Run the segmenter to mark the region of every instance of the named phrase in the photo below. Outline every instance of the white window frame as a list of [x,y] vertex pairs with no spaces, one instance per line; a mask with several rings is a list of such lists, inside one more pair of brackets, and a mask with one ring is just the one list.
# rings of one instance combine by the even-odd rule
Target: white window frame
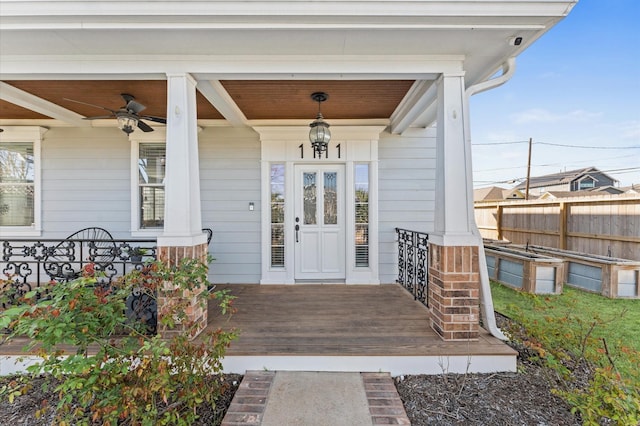
[[42,166],[41,157],[41,146],[43,135],[48,129],[37,126],[3,126],[3,132],[0,132],[0,141],[5,142],[21,142],[19,143],[30,142],[33,144],[34,166],[34,223],[29,226],[0,226],[0,233],[5,237],[29,237],[42,235],[42,199],[41,170]]
[[150,143],[164,143],[166,146],[166,133],[165,129],[155,129],[154,132],[145,133],[140,131],[136,131],[129,136],[131,148],[131,152],[130,156],[131,160],[131,233],[133,237],[149,238],[161,236],[164,232],[164,228],[140,228],[140,199],[138,162],[139,158],[139,149],[141,144]]

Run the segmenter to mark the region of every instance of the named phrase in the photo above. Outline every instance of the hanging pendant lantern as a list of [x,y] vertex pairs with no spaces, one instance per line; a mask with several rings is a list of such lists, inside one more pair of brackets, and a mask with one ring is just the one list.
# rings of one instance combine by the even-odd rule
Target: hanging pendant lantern
[[318,103],[318,113],[316,118],[310,125],[309,137],[314,153],[314,157],[316,156],[321,159],[321,153],[326,152],[331,138],[331,133],[329,129],[330,125],[324,121],[320,107],[321,103],[327,100],[329,96],[323,92],[316,92],[311,95],[311,98]]

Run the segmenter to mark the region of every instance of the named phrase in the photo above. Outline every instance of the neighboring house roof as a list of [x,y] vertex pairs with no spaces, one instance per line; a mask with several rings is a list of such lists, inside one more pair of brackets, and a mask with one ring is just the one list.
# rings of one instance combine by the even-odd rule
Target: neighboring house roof
[[[605,173],[604,173],[594,167],[588,167],[586,168],[580,169],[546,175],[530,178],[530,183],[529,188],[537,188],[570,183],[574,181],[583,179],[588,176],[592,177],[593,179],[597,179],[590,175],[597,174],[601,174],[607,176],[610,180],[617,181]],[[527,181],[525,181],[517,186],[515,187],[518,189],[525,189],[527,185]]]
[[502,200],[504,196],[503,193],[504,189],[496,186],[490,186],[492,187],[479,188],[474,190],[474,201],[489,201]]
[[581,197],[591,197],[607,195],[618,195],[624,192],[618,188],[610,186],[606,186],[604,187],[598,187],[586,190],[576,191],[547,191],[538,198],[541,199],[556,199],[560,198]]
[[618,188],[621,190],[625,193],[630,194],[640,194],[640,184],[633,184],[630,186]]
[[474,189],[474,201],[496,201],[512,199],[525,199],[523,192],[517,189],[513,188],[506,189],[494,186],[489,187]]

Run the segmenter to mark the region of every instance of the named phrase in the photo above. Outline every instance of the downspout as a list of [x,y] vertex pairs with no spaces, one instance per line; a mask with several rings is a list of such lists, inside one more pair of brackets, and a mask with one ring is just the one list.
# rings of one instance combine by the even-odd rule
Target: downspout
[[[481,311],[484,321],[485,328],[495,337],[502,340],[509,340],[497,326],[492,299],[483,240],[476,222],[472,202],[469,207],[471,211],[469,217],[475,218],[471,224],[471,231],[478,241],[480,288]],[[515,57],[511,57],[503,64],[502,68],[503,72],[500,76],[481,82],[466,89],[465,94],[466,98],[465,107],[467,110],[464,117],[469,117],[469,102],[472,95],[498,87],[505,83],[512,77],[515,72]],[[467,145],[471,150],[470,131],[470,120],[467,119],[465,125],[466,126],[465,133],[469,139],[467,141]]]

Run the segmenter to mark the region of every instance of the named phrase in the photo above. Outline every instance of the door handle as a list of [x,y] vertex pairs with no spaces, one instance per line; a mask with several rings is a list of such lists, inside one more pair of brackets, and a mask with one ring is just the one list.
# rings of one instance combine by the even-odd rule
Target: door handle
[[295,219],[296,223],[295,227],[296,239],[296,243],[300,242],[299,241],[299,231],[300,227],[298,223],[299,221],[299,217],[296,217]]

